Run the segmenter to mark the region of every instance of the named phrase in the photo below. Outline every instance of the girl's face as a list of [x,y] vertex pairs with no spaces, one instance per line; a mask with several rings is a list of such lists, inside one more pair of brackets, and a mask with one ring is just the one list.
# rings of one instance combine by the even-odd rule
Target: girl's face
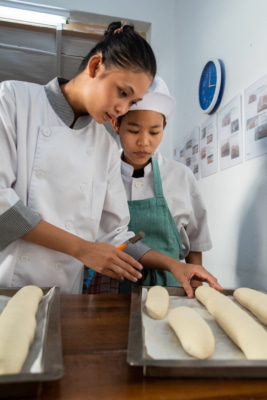
[[124,160],[136,169],[141,169],[147,165],[151,157],[159,145],[162,139],[164,129],[166,124],[163,115],[155,111],[139,110],[135,110],[127,113],[122,119],[120,125],[114,120],[113,126],[115,130],[119,135],[121,144],[124,154]]
[[106,69],[102,61],[102,57],[97,55],[92,57],[89,61],[87,69],[83,73],[83,82],[81,89],[80,108],[83,108],[83,112],[87,112],[100,124],[110,121],[128,112],[131,105],[142,99],[143,96],[149,87],[152,81],[152,77],[144,72],[136,72],[125,69],[112,68]]

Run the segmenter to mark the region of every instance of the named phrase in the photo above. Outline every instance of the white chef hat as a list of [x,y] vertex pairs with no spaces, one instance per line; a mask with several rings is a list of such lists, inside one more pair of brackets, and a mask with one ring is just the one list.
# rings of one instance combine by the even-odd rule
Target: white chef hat
[[174,110],[176,103],[175,99],[170,95],[169,90],[164,80],[158,75],[156,75],[150,87],[144,96],[142,100],[131,106],[129,111],[140,110],[144,110],[155,111],[160,113],[164,115],[167,120],[171,115]]

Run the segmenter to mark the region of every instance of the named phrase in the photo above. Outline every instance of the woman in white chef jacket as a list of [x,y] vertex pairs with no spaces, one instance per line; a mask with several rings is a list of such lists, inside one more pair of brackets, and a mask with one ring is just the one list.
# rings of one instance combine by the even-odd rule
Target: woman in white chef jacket
[[0,85],[0,287],[20,287],[30,283],[40,286],[59,286],[64,293],[81,293],[85,264],[116,279],[128,278],[134,280],[140,277],[141,264],[136,260],[150,249],[140,243],[134,258],[125,252],[120,251],[115,247],[133,236],[133,232],[128,231],[129,214],[120,175],[120,162],[118,158],[116,144],[102,124],[126,112],[132,104],[140,99],[148,88],[156,72],[156,60],[150,45],[134,31],[133,27],[117,22],[109,25],[104,40],[98,43],[83,61],[78,75],[69,81],[57,77],[44,86],[26,82],[4,81]]
[[[84,59],[78,75],[69,81],[57,77],[45,86],[25,82],[7,81],[0,84],[0,261],[0,287],[20,287],[30,283],[40,286],[59,286],[64,293],[80,293],[82,289],[84,265],[112,278],[120,280],[127,278],[134,282],[140,278],[142,265],[156,265],[160,268],[169,268],[166,259],[158,253],[155,261],[155,252],[143,243],[128,247],[123,253],[117,246],[134,235],[128,230],[129,214],[124,190],[120,175],[120,162],[115,141],[101,125],[127,112],[130,106],[140,100],[150,85],[156,72],[156,61],[150,45],[135,32],[132,26],[116,21],[108,27],[104,40],[98,43]],[[216,287],[216,279],[204,269],[191,270],[191,274],[196,274]],[[188,272],[180,269],[181,279],[191,295]]]
[[[143,100],[132,106],[127,114],[120,117],[112,123],[115,132],[119,134],[122,151],[121,171],[130,211],[130,220],[129,229],[136,231],[145,231],[146,235],[143,242],[160,252],[177,259],[185,259],[188,264],[202,265],[202,251],[211,249],[211,243],[207,221],[207,213],[197,187],[195,179],[190,169],[182,164],[162,156],[157,149],[163,137],[163,132],[167,121],[175,107],[175,99],[170,95],[166,83],[157,75]],[[143,272],[143,278],[137,283],[148,286],[160,285],[165,286],[182,286],[174,275],[167,271],[145,268]],[[112,292],[117,285],[119,292],[124,293],[130,292],[132,284],[128,279],[119,284],[110,279],[110,285]],[[107,280],[96,276],[93,286],[98,279],[98,290],[107,289]],[[196,286],[201,282],[195,281],[190,283]]]

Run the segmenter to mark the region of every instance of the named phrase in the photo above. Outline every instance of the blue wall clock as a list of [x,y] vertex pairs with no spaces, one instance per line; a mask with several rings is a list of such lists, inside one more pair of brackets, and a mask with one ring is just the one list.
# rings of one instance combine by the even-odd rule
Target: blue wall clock
[[224,88],[224,69],[221,60],[217,59],[212,59],[206,63],[203,69],[200,77],[198,94],[199,98],[199,103],[201,108],[204,113],[210,114],[216,111],[218,107],[221,102]]

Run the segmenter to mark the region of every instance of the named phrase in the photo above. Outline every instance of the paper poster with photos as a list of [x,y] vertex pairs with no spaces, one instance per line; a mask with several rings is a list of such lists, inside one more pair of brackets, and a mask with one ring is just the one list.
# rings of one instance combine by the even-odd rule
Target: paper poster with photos
[[189,167],[192,171],[196,178],[197,179],[199,179],[199,172],[200,174],[199,167],[199,130],[200,132],[199,126],[194,127],[192,131],[188,133],[185,140],[184,151],[184,155],[185,165]]
[[176,146],[174,152],[174,159],[184,164],[191,169],[196,179],[200,179],[199,178],[200,173],[199,168],[199,126],[194,127],[186,136],[181,143]]
[[218,172],[218,162],[217,145],[218,141],[217,124],[217,115],[215,114],[208,118],[205,122],[201,124],[200,131],[200,167],[201,177],[203,178]]
[[245,90],[244,99],[245,130],[245,159],[248,160],[267,153],[267,75],[257,81]]
[[220,168],[223,169],[231,167],[240,163],[243,161],[243,146],[242,123],[242,116],[241,95],[238,95],[223,108],[219,111],[218,116],[218,132],[219,154]]
[[174,160],[178,161],[184,164],[185,164],[184,153],[184,141],[182,141],[175,146],[174,151],[174,157],[173,155]]

